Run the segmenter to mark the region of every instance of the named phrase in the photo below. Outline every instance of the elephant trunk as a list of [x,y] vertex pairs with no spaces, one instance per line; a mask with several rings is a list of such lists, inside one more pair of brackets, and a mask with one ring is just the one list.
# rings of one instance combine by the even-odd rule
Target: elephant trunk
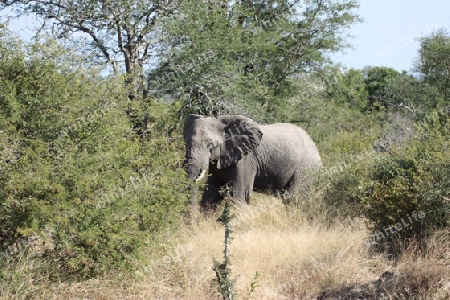
[[197,163],[192,159],[186,159],[184,162],[184,168],[191,179],[197,181],[201,180],[205,175],[207,170],[207,166],[203,166],[203,164],[199,164]]

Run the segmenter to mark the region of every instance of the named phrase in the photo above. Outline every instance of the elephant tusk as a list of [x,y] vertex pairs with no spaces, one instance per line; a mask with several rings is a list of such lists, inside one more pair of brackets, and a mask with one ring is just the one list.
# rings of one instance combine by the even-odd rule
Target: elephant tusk
[[196,182],[201,180],[204,176],[206,172],[206,170],[203,170],[195,180]]

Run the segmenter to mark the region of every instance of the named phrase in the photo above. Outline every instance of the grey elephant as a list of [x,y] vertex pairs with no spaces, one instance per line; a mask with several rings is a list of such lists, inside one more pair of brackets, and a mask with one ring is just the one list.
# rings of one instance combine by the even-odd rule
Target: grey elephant
[[197,115],[190,115],[185,119],[184,136],[186,147],[185,169],[191,178],[198,181],[207,173],[207,185],[202,196],[201,205],[203,210],[215,209],[221,198],[220,189],[229,183],[234,201],[244,202],[248,203],[253,190],[271,191],[282,190],[289,192],[294,191],[301,186],[311,170],[322,166],[321,158],[315,144],[304,130],[292,124],[282,123],[267,125],[259,125],[251,119],[240,115],[224,115],[216,118]]

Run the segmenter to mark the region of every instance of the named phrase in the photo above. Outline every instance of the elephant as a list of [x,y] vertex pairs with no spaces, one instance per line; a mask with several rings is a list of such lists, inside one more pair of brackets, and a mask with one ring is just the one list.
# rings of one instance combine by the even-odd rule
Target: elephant
[[239,115],[224,115],[213,117],[192,114],[186,117],[184,127],[184,136],[186,151],[184,167],[191,180],[200,181],[207,172],[207,183],[200,204],[203,211],[214,211],[221,199],[220,191],[225,185],[230,184],[233,202],[248,204],[253,190],[262,191],[280,191],[295,192],[309,175],[309,171],[322,167],[322,162],[316,145],[306,132],[298,126],[287,123],[279,123],[267,125],[259,125],[250,118]]

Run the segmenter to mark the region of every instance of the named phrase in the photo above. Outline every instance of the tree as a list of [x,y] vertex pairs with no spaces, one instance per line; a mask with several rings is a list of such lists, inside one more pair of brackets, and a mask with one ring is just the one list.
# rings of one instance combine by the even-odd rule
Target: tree
[[342,1],[328,0],[300,1],[224,1],[212,0],[203,5],[196,1],[185,1],[181,8],[181,18],[172,20],[170,32],[171,50],[166,53],[158,68],[151,73],[153,88],[158,92],[186,94],[186,106],[182,113],[189,111],[212,115],[219,113],[241,113],[250,115],[260,120],[272,121],[277,111],[287,108],[286,99],[295,94],[295,76],[300,73],[318,71],[327,61],[327,55],[347,47],[343,30],[360,20],[352,11],[358,7],[357,1],[349,0]]
[[420,44],[419,57],[416,63],[416,71],[422,74],[425,82],[436,87],[443,96],[446,103],[450,98],[450,36],[448,32],[442,29],[437,31],[429,36],[424,37],[419,40]]
[[366,86],[364,75],[361,70],[353,69],[342,71],[338,69],[332,69],[330,78],[326,80],[328,97],[340,105],[348,106],[362,111],[366,109],[367,105],[368,92]]
[[58,38],[67,38],[72,37],[80,41],[80,36],[89,38],[87,42],[82,45],[78,41],[78,46],[96,55],[98,60],[111,66],[115,74],[120,70],[125,70],[126,76],[126,84],[129,89],[129,99],[134,100],[140,92],[145,99],[147,92],[144,69],[154,56],[157,49],[160,45],[160,20],[174,13],[177,6],[177,0],[158,0],[154,1],[140,0],[115,1],[109,0],[96,1],[88,0],[71,1],[51,0],[46,1],[40,0],[23,1],[19,0],[4,0],[0,7],[11,6],[15,7],[19,13],[34,13],[44,19],[43,27],[50,26]]
[[390,102],[387,96],[388,92],[392,85],[393,80],[398,78],[401,74],[395,70],[391,68],[383,67],[366,67],[364,70],[366,88],[368,93],[369,101],[369,106],[379,109],[382,107],[386,108],[390,103]]

